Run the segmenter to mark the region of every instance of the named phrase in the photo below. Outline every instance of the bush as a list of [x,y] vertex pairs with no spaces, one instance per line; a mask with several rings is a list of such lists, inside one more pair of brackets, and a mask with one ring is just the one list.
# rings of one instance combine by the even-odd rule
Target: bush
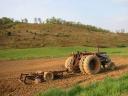
[[2,30],[12,27],[14,24],[13,20],[9,18],[5,17],[1,18],[0,19],[0,29]]
[[79,22],[75,22],[63,20],[61,18],[57,18],[54,17],[46,19],[45,23],[46,21],[46,24],[61,24],[69,26],[80,27],[81,28],[85,28],[91,32],[91,31],[100,32],[111,32],[108,30],[104,29],[95,27],[95,26],[90,25],[86,25]]
[[124,44],[121,44],[117,45],[117,47],[122,48],[122,47],[126,47],[128,46]]
[[7,36],[11,36],[12,35],[11,32],[7,32]]

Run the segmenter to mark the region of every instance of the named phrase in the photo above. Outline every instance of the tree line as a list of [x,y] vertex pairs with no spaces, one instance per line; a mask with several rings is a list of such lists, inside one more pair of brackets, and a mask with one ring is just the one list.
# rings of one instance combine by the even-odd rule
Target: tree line
[[[67,21],[60,18],[51,17],[53,18],[48,18],[44,21],[40,18],[34,18],[33,20],[35,24],[58,24],[72,26],[84,28],[88,29],[89,31],[104,32],[109,32],[109,30],[107,30],[100,28],[94,27],[96,26],[81,24],[83,23],[77,22]],[[0,19],[0,29],[5,29],[10,27],[14,25],[14,24],[21,23],[29,23],[29,20],[26,18],[24,18],[20,20],[15,20],[12,18],[3,17],[1,18]]]

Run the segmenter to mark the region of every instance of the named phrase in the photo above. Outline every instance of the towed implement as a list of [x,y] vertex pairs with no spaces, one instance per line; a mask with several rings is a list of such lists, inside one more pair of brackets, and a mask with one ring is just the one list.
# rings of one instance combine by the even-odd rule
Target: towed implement
[[35,84],[37,84],[43,82],[52,80],[56,78],[56,79],[61,78],[62,78],[64,73],[68,71],[66,70],[62,70],[64,71],[52,71],[44,72],[40,71],[29,73],[24,73],[26,74],[22,73],[21,74],[19,80],[25,84],[31,84],[33,80]]

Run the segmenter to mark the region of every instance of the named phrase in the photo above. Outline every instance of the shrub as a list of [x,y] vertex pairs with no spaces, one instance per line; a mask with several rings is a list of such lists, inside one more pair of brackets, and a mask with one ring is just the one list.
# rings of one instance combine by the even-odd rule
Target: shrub
[[117,45],[117,47],[122,48],[122,47],[126,47],[128,46],[124,44],[121,44]]
[[11,36],[12,35],[11,32],[7,32],[7,36]]

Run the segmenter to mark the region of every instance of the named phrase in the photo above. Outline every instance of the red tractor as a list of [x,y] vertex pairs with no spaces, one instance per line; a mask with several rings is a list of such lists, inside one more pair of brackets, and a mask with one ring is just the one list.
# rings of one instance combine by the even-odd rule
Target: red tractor
[[113,70],[115,69],[115,65],[111,60],[108,55],[104,52],[90,53],[92,52],[78,52],[75,54],[73,54],[69,57],[67,59],[65,63],[65,68],[70,72],[82,72],[84,74],[96,74],[100,72],[102,67],[104,69],[109,69]]

